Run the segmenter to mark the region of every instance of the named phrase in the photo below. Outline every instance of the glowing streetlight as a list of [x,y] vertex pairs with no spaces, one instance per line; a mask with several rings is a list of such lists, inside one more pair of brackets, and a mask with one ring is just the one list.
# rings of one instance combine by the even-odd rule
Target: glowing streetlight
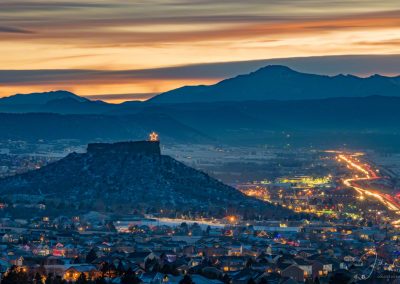
[[234,223],[236,222],[236,216],[230,215],[232,216],[228,216],[227,218],[229,222]]

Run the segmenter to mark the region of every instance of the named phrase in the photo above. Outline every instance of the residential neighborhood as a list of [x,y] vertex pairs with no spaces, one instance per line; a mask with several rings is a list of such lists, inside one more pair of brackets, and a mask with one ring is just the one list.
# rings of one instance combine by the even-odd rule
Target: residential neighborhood
[[[354,226],[342,226],[319,222],[312,223],[298,221],[285,224],[266,224],[262,226],[239,224],[227,224],[223,227],[192,223],[148,225],[137,225],[146,221],[145,217],[129,216],[134,220],[127,228],[117,227],[121,221],[99,220],[83,221],[78,215],[70,219],[61,217],[53,219],[47,218],[27,220],[1,220],[1,261],[2,284],[7,282],[10,277],[22,277],[26,282],[11,282],[16,283],[178,283],[229,283],[236,284],[259,283],[335,283],[333,279],[362,280],[371,275],[387,275],[392,278],[400,274],[396,264],[400,248],[396,233],[389,231],[384,235],[379,227],[365,228]],[[385,257],[376,263],[377,252]]]

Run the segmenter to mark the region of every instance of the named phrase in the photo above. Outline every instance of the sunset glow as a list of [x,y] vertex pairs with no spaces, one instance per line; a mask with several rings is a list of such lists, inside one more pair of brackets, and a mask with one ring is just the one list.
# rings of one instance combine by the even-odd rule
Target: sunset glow
[[[73,0],[67,1],[7,0],[0,3],[0,58],[3,70],[14,70],[15,74],[6,76],[0,82],[0,97],[19,93],[65,89],[84,95],[116,102],[132,99],[146,99],[151,95],[189,84],[209,84],[220,80],[224,76],[201,76],[193,78],[190,74],[176,76],[172,71],[132,77],[115,71],[138,70],[152,70],[158,68],[217,62],[226,62],[276,58],[354,54],[400,54],[400,14],[397,1],[391,0],[385,2],[356,0],[327,3],[323,1],[267,1],[215,1],[201,0],[109,1]],[[36,74],[28,80],[24,77],[23,70],[48,70],[45,76]],[[77,74],[79,70],[112,71],[108,77],[95,74]],[[68,70],[74,75],[48,77],[50,70]]]

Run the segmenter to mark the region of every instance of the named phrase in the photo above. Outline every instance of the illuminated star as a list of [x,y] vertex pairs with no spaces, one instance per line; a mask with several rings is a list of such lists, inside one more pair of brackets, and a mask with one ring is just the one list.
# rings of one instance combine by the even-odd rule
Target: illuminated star
[[158,141],[158,134],[157,133],[153,131],[154,132],[150,133],[149,137],[150,139],[150,141]]

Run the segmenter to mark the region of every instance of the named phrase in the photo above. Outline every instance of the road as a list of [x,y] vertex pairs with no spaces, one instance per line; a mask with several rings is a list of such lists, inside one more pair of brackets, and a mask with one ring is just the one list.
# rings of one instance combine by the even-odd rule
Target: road
[[[398,214],[400,214],[400,205],[393,197],[388,194],[366,188],[358,184],[358,182],[373,181],[381,178],[373,168],[369,165],[361,162],[358,158],[359,154],[340,154],[336,157],[338,161],[346,164],[348,168],[354,170],[355,173],[353,177],[343,180],[343,184],[348,187],[351,187],[359,193],[359,198],[362,200],[368,197],[374,198],[384,205],[388,210],[393,211]],[[391,223],[394,225],[400,225],[400,220],[396,220]]]

